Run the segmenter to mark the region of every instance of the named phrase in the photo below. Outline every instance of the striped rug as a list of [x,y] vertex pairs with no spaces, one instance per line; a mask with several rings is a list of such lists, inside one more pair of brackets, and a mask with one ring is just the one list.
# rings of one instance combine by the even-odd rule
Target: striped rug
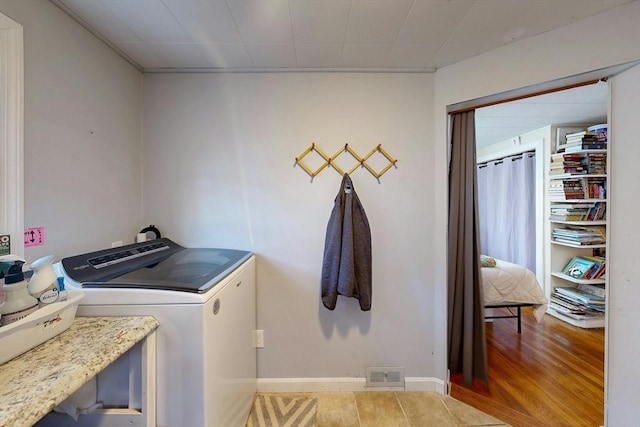
[[316,426],[316,420],[317,400],[313,398],[297,398],[282,396],[260,394],[256,396],[246,427],[312,427]]

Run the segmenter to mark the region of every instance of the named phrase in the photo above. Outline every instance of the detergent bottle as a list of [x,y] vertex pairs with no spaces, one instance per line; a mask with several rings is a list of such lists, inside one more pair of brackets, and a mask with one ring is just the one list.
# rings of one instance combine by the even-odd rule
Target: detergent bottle
[[24,274],[22,269],[23,261],[17,260],[2,260],[0,263],[0,273],[4,278],[4,284],[3,288],[5,301],[1,308],[0,326],[10,324],[27,316],[38,309],[38,300],[29,294],[27,287],[27,282],[24,278]]

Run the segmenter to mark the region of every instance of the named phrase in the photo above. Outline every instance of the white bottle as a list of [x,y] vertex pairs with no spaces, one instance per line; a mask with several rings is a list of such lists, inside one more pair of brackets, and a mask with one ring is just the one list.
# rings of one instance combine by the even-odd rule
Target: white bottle
[[54,255],[48,255],[37,260],[30,264],[30,267],[34,272],[28,284],[28,291],[33,297],[37,298],[40,306],[46,305],[57,301],[59,297],[59,293],[57,277],[53,269],[52,263],[55,257]]
[[4,288],[5,302],[0,309],[2,316],[0,319],[0,325],[4,326],[19,320],[27,316],[38,309],[38,300],[30,295],[27,289],[27,283],[24,279],[24,275],[22,271],[22,261],[12,261],[12,265],[4,273],[5,281]]

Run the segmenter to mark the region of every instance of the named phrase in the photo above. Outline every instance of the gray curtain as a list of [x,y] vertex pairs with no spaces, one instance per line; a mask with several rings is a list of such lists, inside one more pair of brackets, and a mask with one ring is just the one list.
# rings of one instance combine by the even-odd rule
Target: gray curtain
[[448,248],[448,364],[451,375],[462,374],[464,385],[470,387],[476,378],[487,384],[487,364],[483,299],[480,276],[479,230],[477,212],[477,189],[475,151],[475,111],[453,114],[451,150],[451,158],[449,172],[449,213]]

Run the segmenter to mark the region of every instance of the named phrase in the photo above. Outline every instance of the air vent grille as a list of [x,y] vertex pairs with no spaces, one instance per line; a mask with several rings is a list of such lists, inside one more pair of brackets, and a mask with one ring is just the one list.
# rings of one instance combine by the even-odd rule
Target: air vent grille
[[404,367],[366,367],[366,387],[404,387]]

